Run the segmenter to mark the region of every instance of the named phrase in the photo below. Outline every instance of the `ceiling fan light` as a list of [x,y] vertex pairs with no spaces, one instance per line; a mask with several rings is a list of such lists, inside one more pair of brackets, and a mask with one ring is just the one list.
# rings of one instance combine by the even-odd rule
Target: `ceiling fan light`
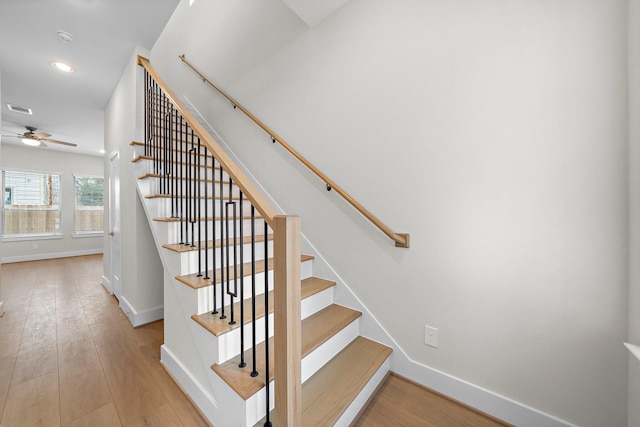
[[38,140],[31,138],[23,138],[21,139],[23,143],[24,144],[30,146],[40,146],[41,144],[42,143]]
[[61,62],[53,62],[52,65],[55,68],[59,70],[64,72],[71,73],[75,71],[73,67],[65,63]]

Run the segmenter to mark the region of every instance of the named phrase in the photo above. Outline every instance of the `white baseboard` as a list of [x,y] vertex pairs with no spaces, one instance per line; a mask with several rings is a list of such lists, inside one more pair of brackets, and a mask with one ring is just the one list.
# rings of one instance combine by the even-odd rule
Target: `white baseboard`
[[164,307],[159,307],[139,312],[138,313],[123,295],[120,300],[120,306],[129,319],[133,327],[138,327],[164,318]]
[[210,420],[214,420],[219,409],[215,398],[197,382],[191,373],[175,356],[165,345],[161,345],[161,362],[166,368],[206,418]]
[[101,279],[101,282],[103,286],[108,292],[109,294],[113,294],[113,293],[110,280],[105,276],[103,275]]
[[2,257],[1,263],[11,263],[20,262],[41,260],[63,258],[80,256],[102,254],[104,249],[100,248],[100,249],[83,250],[77,251],[60,252],[44,254],[35,254],[16,256],[6,257]]
[[497,393],[435,369],[411,359],[400,347],[394,348],[392,369],[391,370],[424,386],[439,392],[502,420],[521,427],[579,427],[573,424]]

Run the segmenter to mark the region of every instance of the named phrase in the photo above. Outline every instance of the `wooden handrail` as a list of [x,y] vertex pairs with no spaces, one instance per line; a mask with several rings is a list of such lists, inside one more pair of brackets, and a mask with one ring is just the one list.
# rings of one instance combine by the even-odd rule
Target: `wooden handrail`
[[305,158],[295,150],[279,136],[254,115],[246,109],[214,82],[207,77],[192,64],[187,60],[184,54],[178,56],[183,62],[199,75],[202,80],[213,87],[228,100],[268,134],[292,155],[302,163],[317,176],[326,183],[328,190],[333,189],[391,239],[395,241],[395,247],[409,248],[409,234],[403,233],[396,233],[371,213],[339,186],[318,169]]
[[174,105],[178,111],[187,122],[196,135],[210,150],[226,172],[238,186],[271,227],[274,227],[275,217],[279,214],[258,188],[253,183],[235,164],[230,157],[207,131],[204,127],[185,105],[169,88],[164,81],[153,68],[148,59],[138,55],[138,64],[146,69]]

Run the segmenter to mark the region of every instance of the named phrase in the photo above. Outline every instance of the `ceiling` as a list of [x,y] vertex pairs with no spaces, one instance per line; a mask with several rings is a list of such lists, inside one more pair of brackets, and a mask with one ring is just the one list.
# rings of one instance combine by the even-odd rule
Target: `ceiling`
[[[76,143],[77,147],[48,143],[46,148],[32,148],[38,150],[58,150],[100,156],[104,138],[103,129],[104,109],[136,45],[150,50],[180,0],[0,0],[0,64],[2,123],[2,144],[21,144],[19,138],[6,138],[10,132],[23,133],[26,125],[51,134],[53,139]],[[63,61],[75,67],[75,73],[62,73],[50,64],[55,61]],[[33,115],[9,111],[7,103],[31,108]],[[66,43],[57,36],[59,30],[73,35],[74,40]]]

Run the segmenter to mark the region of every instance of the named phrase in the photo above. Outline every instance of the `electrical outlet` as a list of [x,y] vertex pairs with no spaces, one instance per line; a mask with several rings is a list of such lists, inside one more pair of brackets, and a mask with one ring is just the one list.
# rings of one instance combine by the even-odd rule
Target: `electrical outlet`
[[436,328],[425,325],[425,344],[435,348],[438,348],[438,329]]

